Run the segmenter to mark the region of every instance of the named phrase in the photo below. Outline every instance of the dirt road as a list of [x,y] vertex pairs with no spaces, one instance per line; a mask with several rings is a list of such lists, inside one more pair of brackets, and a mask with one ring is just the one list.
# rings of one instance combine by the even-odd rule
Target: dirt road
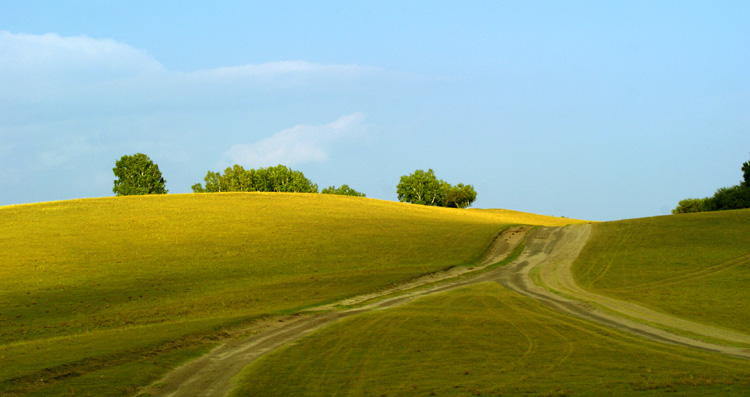
[[[585,290],[576,284],[571,272],[571,265],[585,244],[590,233],[591,225],[576,225],[563,228],[543,228],[533,231],[528,238],[525,251],[518,259],[494,273],[496,281],[509,289],[538,300],[560,311],[628,332],[640,335],[658,341],[683,345],[750,359],[750,350],[726,346],[699,340],[703,338],[730,343],[750,343],[750,335],[697,323],[648,309],[633,303],[595,294]],[[534,283],[530,274],[536,274]],[[682,336],[690,333],[696,337]],[[670,332],[665,329],[675,330]]]
[[[263,321],[251,325],[247,330],[250,336],[233,340],[222,345],[207,354],[176,369],[159,381],[139,392],[156,396],[223,396],[233,388],[232,379],[243,368],[262,355],[342,318],[368,311],[382,309],[399,305],[418,297],[478,282],[481,280],[477,277],[449,282],[411,292],[404,292],[481,270],[504,259],[520,243],[531,229],[530,227],[514,227],[504,230],[493,243],[484,259],[475,267],[458,267],[420,277],[386,290],[350,298],[334,304],[318,307],[319,314],[310,314]],[[376,302],[357,308],[330,312],[340,305],[355,305],[378,298]],[[395,293],[403,293],[394,297],[382,298]],[[480,281],[489,281],[490,277],[486,276]]]
[[[710,337],[716,340],[750,343],[750,336],[688,321],[648,310],[637,305],[590,293],[576,285],[569,268],[589,238],[591,225],[577,225],[565,227],[549,227],[532,230],[526,227],[508,229],[498,237],[482,263],[474,268],[456,268],[426,276],[388,290],[349,299],[319,309],[332,310],[338,305],[361,304],[376,298],[374,303],[348,310],[330,311],[265,321],[250,326],[250,336],[228,342],[208,354],[177,369],[158,382],[143,391],[154,396],[223,396],[233,388],[232,379],[244,367],[262,355],[342,318],[361,313],[400,305],[418,297],[481,282],[496,282],[523,295],[533,298],[562,312],[665,343],[672,343],[741,357],[750,358],[750,350],[724,346],[694,339],[628,319],[624,316],[650,322],[660,326]],[[456,278],[469,272],[480,270],[505,258],[526,236],[526,248],[519,258],[505,266],[470,277]],[[538,285],[531,281],[530,273],[538,274]],[[386,296],[399,292],[394,298]]]

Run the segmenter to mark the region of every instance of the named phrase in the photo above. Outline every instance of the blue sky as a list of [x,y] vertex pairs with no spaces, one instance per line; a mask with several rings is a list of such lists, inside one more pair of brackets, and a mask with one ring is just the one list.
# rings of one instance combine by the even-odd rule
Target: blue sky
[[170,193],[185,193],[210,170],[219,171],[236,163],[252,168],[283,164],[299,170],[322,187],[346,183],[373,198],[395,200],[399,176],[430,167],[446,182],[473,184],[479,195],[474,207],[508,209],[595,220],[610,220],[667,214],[682,198],[710,196],[718,188],[740,182],[742,165],[750,156],[750,1],[648,1],[346,2],[8,1],[0,0],[0,205],[112,195],[114,162],[123,154],[146,153],[161,167]]

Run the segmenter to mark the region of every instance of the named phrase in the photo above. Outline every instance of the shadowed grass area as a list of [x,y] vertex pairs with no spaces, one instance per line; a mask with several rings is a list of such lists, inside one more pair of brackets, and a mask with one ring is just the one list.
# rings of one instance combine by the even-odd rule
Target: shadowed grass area
[[[39,390],[43,394],[50,376],[66,386],[94,371],[118,372],[113,368],[122,367],[120,379],[102,378],[113,392],[132,390],[134,379],[154,379],[159,371],[144,371],[137,361],[187,346],[197,346],[221,328],[236,325],[268,314],[293,312],[302,308],[376,290],[425,273],[476,262],[502,228],[516,221],[512,215],[419,206],[353,197],[307,194],[239,193],[231,194],[175,195],[103,198],[0,207],[0,244],[3,248],[0,263],[0,392]],[[540,224],[555,219],[540,218]]]
[[700,322],[750,333],[750,259],[750,210],[740,210],[689,214],[593,224],[592,236],[573,266],[574,275],[581,286],[593,292],[635,302],[656,310]]
[[403,306],[351,317],[316,332],[251,364],[237,377],[238,387],[232,395],[367,395],[376,396],[389,395],[601,395],[660,394],[674,391],[679,395],[746,394],[750,388],[750,368],[747,361],[695,350],[652,342],[558,313],[529,298],[514,293],[494,283],[483,283],[422,298]]

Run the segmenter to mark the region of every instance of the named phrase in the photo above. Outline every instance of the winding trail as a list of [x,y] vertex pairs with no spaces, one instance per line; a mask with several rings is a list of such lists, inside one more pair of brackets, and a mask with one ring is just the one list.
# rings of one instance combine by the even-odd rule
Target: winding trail
[[[750,335],[699,323],[694,322],[648,309],[631,302],[623,301],[593,293],[585,290],[576,284],[571,271],[571,265],[582,249],[590,234],[591,225],[576,225],[563,228],[541,228],[533,231],[527,240],[526,249],[518,259],[494,273],[496,281],[508,288],[523,295],[531,297],[562,312],[661,342],[671,343],[750,359],[750,349],[727,346],[719,343],[733,343],[750,344]],[[532,281],[531,272],[538,273],[538,285]],[[706,342],[704,338],[720,342],[716,343]],[[683,336],[687,334],[695,335],[696,337]]]
[[[317,308],[320,313],[300,315],[262,321],[250,325],[245,333],[252,334],[243,338],[231,340],[203,356],[175,369],[165,377],[139,392],[153,396],[225,396],[233,387],[232,378],[246,366],[262,355],[324,326],[346,317],[369,311],[383,309],[407,303],[417,297],[439,292],[466,285],[490,280],[487,276],[489,272],[477,277],[455,280],[430,286],[441,281],[451,280],[468,273],[479,271],[506,258],[524,238],[532,227],[524,226],[505,229],[494,241],[481,263],[475,267],[457,267],[423,276],[383,291],[362,295]],[[378,301],[356,308],[334,311],[340,306],[361,304],[374,299]],[[403,293],[392,297],[386,297],[396,293]]]
[[[251,325],[245,332],[251,336],[231,340],[207,354],[176,369],[162,379],[142,391],[153,396],[224,396],[233,388],[232,378],[257,358],[281,346],[342,318],[373,310],[380,310],[406,303],[415,298],[481,282],[496,282],[513,291],[535,299],[561,312],[661,342],[682,345],[750,359],[750,350],[711,343],[666,331],[662,327],[730,343],[750,343],[750,335],[692,322],[647,309],[631,303],[591,293],[579,287],[572,278],[571,267],[590,235],[591,225],[576,225],[564,227],[546,227],[533,230],[529,227],[508,228],[496,239],[482,263],[474,268],[455,268],[421,277],[404,284],[376,293],[363,295],[318,308],[319,313],[291,316],[262,321]],[[522,254],[510,264],[472,276],[466,273],[479,271],[506,258],[526,236],[526,246]],[[341,310],[336,307],[363,304],[359,307]],[[540,285],[534,283],[530,275],[533,272]]]

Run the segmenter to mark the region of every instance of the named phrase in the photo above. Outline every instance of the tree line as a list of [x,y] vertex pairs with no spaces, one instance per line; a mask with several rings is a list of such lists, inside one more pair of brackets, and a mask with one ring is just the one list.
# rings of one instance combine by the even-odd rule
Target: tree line
[[[307,179],[301,171],[294,170],[282,165],[256,169],[246,169],[238,164],[225,169],[222,173],[209,170],[204,178],[204,184],[196,183],[191,187],[194,193],[234,192],[271,192],[318,193],[318,185]],[[467,208],[476,200],[476,193],[472,185],[458,184],[454,186],[436,177],[433,170],[417,170],[409,175],[402,176],[397,187],[398,201],[416,204],[460,208]],[[138,153],[133,155],[126,155],[116,162],[113,172],[117,178],[114,182],[113,192],[118,195],[167,194],[166,182],[157,165],[146,154]],[[344,183],[341,187],[331,186],[323,189],[320,193],[366,197],[364,193],[359,192]]]
[[690,198],[679,201],[678,206],[671,213],[676,214],[737,209],[750,208],[750,160],[742,164],[743,180],[737,185],[718,189],[712,197],[700,198]]

